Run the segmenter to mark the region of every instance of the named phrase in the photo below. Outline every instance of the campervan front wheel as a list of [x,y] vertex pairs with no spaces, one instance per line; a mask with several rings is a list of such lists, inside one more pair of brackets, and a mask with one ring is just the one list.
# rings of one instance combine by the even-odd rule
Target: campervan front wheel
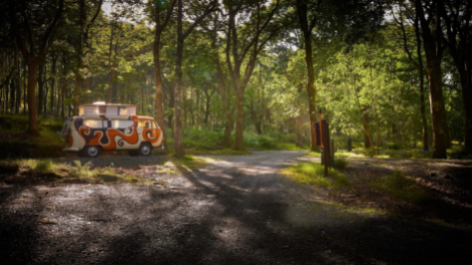
[[148,143],[142,143],[141,146],[140,145],[138,152],[139,150],[139,155],[142,156],[147,156],[151,154],[152,150],[152,146]]
[[99,147],[95,146],[86,146],[83,151],[84,151],[85,155],[91,158],[94,158],[98,156],[100,152],[100,151]]

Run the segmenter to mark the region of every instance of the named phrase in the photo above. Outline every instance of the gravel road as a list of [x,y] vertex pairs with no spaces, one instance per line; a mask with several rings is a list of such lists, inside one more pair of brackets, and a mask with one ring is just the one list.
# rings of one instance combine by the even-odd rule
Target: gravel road
[[1,264],[421,264],[469,264],[472,259],[472,231],[447,225],[433,220],[408,219],[371,211],[351,209],[324,201],[313,189],[299,185],[277,174],[279,170],[303,159],[304,152],[290,151],[258,152],[252,155],[215,157],[217,162],[206,167],[175,174],[161,173],[157,178],[165,179],[167,185],[161,186],[130,184],[36,186],[32,187],[6,186],[0,187],[0,257]]

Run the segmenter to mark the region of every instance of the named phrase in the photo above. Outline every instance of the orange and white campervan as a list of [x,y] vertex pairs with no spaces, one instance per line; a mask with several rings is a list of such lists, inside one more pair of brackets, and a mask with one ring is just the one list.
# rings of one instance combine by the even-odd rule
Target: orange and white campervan
[[101,151],[123,150],[128,152],[131,156],[149,156],[154,148],[162,147],[163,137],[162,131],[153,118],[148,116],[140,116],[136,115],[136,106],[124,104],[106,104],[102,102],[97,102],[93,104],[81,105],[79,108],[79,116],[75,116],[66,120],[64,127],[64,131],[59,133],[65,137],[65,147],[63,150],[67,152],[77,152],[79,156],[93,157],[97,157]]

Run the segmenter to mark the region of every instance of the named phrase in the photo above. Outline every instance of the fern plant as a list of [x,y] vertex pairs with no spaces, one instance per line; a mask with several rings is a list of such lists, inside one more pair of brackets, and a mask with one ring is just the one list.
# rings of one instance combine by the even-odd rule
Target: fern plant
[[74,161],[73,161],[76,167],[72,169],[71,175],[75,176],[76,177],[82,177],[89,178],[93,176],[93,172],[89,169],[92,165],[92,163],[90,161],[82,165],[81,161],[80,160],[76,160]]

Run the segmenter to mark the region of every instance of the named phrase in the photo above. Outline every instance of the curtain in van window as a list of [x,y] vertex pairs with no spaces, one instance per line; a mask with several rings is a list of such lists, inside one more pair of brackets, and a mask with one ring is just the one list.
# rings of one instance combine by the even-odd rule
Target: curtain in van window
[[112,127],[115,128],[127,128],[131,126],[134,126],[134,121],[130,120],[112,120]]
[[86,126],[90,127],[91,128],[103,128],[102,124],[102,120],[84,120],[83,124]]

